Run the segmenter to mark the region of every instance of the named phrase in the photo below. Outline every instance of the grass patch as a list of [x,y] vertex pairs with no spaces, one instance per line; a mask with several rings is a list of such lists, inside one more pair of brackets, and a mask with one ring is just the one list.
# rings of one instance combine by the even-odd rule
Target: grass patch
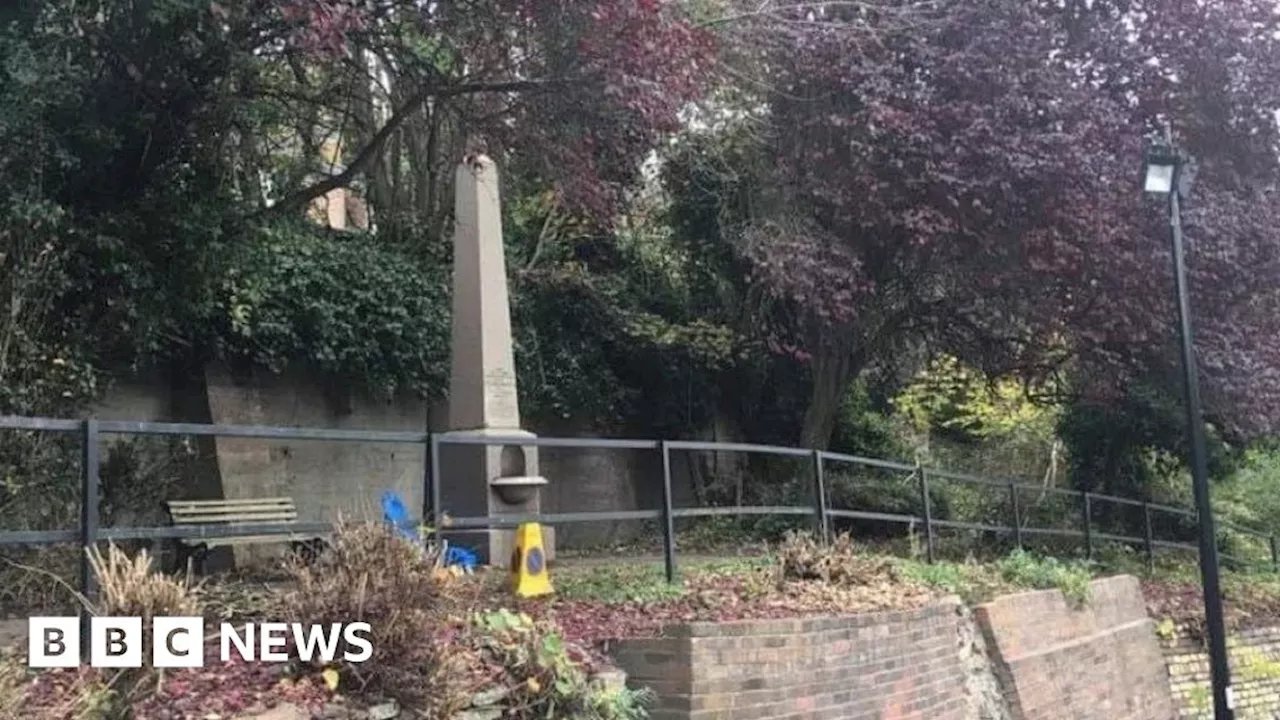
[[558,597],[568,600],[589,600],[609,604],[661,602],[680,598],[687,592],[681,583],[667,584],[663,566],[651,564],[624,564],[583,568],[564,568],[553,580]]
[[1011,588],[986,566],[973,563],[963,563],[939,561],[932,564],[915,560],[901,560],[898,565],[903,578],[946,593],[956,595],[967,604],[975,604],[987,601]]
[[567,600],[590,601],[608,604],[647,604],[679,600],[688,596],[690,581],[720,577],[748,577],[758,579],[772,574],[777,560],[771,556],[748,557],[720,559],[702,559],[678,565],[676,583],[667,583],[665,575],[665,567],[661,562],[628,563],[624,561],[609,565],[582,566],[564,565],[552,574],[557,597]]
[[779,553],[752,557],[696,561],[681,565],[676,584],[667,584],[662,563],[625,563],[588,567],[564,566],[553,578],[559,598],[613,604],[648,604],[682,600],[695,587],[709,580],[731,578],[751,581],[747,587],[773,585],[783,578],[793,581],[806,579],[837,584],[862,584],[870,582],[914,584],[957,596],[969,605],[984,602],[1002,594],[1024,590],[1057,589],[1078,605],[1087,602],[1093,569],[1086,563],[1041,556],[1020,550],[985,563],[939,561],[931,564],[920,560],[893,558],[852,542],[844,536],[831,545],[825,546],[798,532],[777,549]]

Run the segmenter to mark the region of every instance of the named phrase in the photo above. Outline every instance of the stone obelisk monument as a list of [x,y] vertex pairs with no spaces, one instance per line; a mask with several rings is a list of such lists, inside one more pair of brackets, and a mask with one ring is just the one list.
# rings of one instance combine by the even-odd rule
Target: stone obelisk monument
[[[458,166],[455,177],[455,230],[453,256],[451,375],[448,408],[448,435],[493,436],[527,438],[535,437],[520,427],[520,421],[504,249],[498,174],[493,160],[483,155],[474,155]],[[452,517],[499,516],[540,512],[540,489],[547,481],[538,474],[537,447],[520,445],[465,445],[446,443],[440,444],[440,478],[443,509]],[[484,563],[506,565],[514,547],[514,529],[444,530],[445,539],[477,550]],[[543,529],[548,557],[553,553],[553,534]]]

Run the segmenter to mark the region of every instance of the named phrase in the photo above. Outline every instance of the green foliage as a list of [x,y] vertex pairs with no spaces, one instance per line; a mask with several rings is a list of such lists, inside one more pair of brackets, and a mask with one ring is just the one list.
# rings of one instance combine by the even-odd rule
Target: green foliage
[[[1179,476],[1187,456],[1185,409],[1174,378],[1149,377],[1131,384],[1122,398],[1110,405],[1081,402],[1071,404],[1061,418],[1058,431],[1070,451],[1072,483],[1079,489],[1132,497],[1147,497],[1155,501],[1180,502],[1189,487]],[[1232,471],[1236,460],[1235,453],[1213,426],[1208,425],[1209,474],[1214,478],[1224,477]]]
[[1058,589],[1072,602],[1083,605],[1089,599],[1089,584],[1093,576],[1091,569],[1083,563],[1067,563],[1054,558],[1039,557],[1025,551],[1018,550],[989,564],[981,564],[974,562],[959,563],[943,561],[928,563],[918,560],[898,560],[899,571],[904,578],[952,593],[971,603],[983,602],[1001,594],[1022,589]]
[[892,460],[900,460],[911,456],[910,446],[905,440],[900,426],[889,407],[881,407],[872,397],[865,379],[860,379],[850,384],[841,402],[829,449],[835,452]]
[[901,560],[898,564],[900,574],[904,579],[946,592],[957,596],[967,603],[975,604],[987,601],[1009,589],[1009,583],[994,573],[989,566],[972,563],[959,563],[944,561],[929,563],[919,560]]
[[1092,574],[1087,565],[1081,563],[1065,562],[1053,557],[1039,557],[1023,550],[1017,550],[997,563],[997,568],[1004,579],[1018,586],[1040,589],[1058,589],[1070,600],[1080,604],[1087,602],[1089,595],[1089,584]]
[[959,595],[963,595],[968,586],[968,579],[962,565],[950,562],[923,563],[919,562],[904,562],[902,565],[904,576],[915,581]]
[[1211,692],[1208,684],[1198,684],[1188,689],[1187,694],[1188,700],[1193,709],[1200,711],[1205,711],[1210,709]]
[[976,370],[963,365],[956,358],[945,355],[937,359],[893,400],[896,410],[919,431],[939,430],[952,432],[964,439],[1006,438],[1010,440],[1034,439],[1043,441],[1052,437],[1057,415],[1055,409],[1031,401],[1022,382],[1012,379],[989,380]]
[[1252,647],[1237,647],[1233,659],[1233,665],[1238,666],[1240,675],[1244,681],[1269,681],[1280,679],[1280,661],[1272,659],[1260,650]]
[[583,657],[566,643],[553,626],[535,621],[527,615],[500,610],[474,613],[471,623],[478,632],[478,646],[507,671],[512,682],[509,693],[503,701],[515,718],[582,718],[586,720],[642,720],[648,717],[647,706],[654,700],[651,693],[622,689],[608,689],[590,680],[583,668]]
[[513,279],[513,310],[522,410],[540,421],[592,424],[603,430],[633,425],[661,434],[681,434],[704,426],[714,408],[716,379],[738,360],[742,341],[728,324],[692,304],[693,280],[688,267],[699,260],[686,254],[672,235],[654,222],[649,200],[638,200],[628,221],[612,233],[603,236],[561,209],[555,195],[523,190],[514,177],[515,191],[507,208],[508,250]]
[[442,396],[447,380],[450,311],[446,278],[439,268],[424,268],[412,258],[363,235],[339,236],[296,224],[263,227],[223,280],[224,297],[218,320],[216,342],[221,354],[280,372],[296,364],[386,396],[407,390],[429,398]]
[[[1271,533],[1280,533],[1280,493],[1277,493],[1277,480],[1280,476],[1280,450],[1270,444],[1261,444],[1245,452],[1238,468],[1214,487],[1213,496],[1215,511],[1221,519],[1227,522]],[[1264,560],[1269,561],[1269,547],[1254,547],[1255,554],[1260,551]],[[1224,528],[1230,538],[1238,544],[1249,541]]]
[[894,416],[914,435],[915,455],[922,462],[974,474],[1053,479],[1062,463],[1055,433],[1061,408],[1042,399],[1053,396],[1055,388],[1048,384],[1030,385],[1013,377],[989,377],[951,356],[945,355],[935,359],[891,399]]
[[557,595],[566,599],[576,599],[593,600],[612,604],[631,603],[647,603],[679,598],[687,592],[681,584],[667,584],[663,568],[650,565],[624,564],[620,565],[594,568],[583,572],[566,572],[556,578]]

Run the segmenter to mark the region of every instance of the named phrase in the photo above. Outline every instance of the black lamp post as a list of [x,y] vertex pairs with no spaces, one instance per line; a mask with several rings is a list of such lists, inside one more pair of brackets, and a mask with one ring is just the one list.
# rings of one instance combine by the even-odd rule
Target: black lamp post
[[1215,720],[1231,720],[1234,716],[1234,699],[1231,687],[1219,577],[1219,568],[1215,526],[1210,499],[1207,464],[1207,456],[1191,321],[1180,206],[1181,198],[1189,193],[1196,168],[1194,159],[1173,145],[1171,130],[1166,124],[1163,141],[1153,143],[1148,147],[1145,160],[1145,192],[1168,196],[1175,281],[1179,315],[1181,348],[1195,501],[1197,507],[1199,535],[1199,562],[1202,580],[1212,682]]

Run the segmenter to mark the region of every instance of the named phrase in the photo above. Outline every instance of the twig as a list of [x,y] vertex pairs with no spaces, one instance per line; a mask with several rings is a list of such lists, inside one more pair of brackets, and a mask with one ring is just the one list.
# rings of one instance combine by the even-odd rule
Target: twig
[[49,577],[72,593],[85,607],[92,614],[97,614],[96,610],[86,596],[85,596],[73,587],[65,580],[54,573],[40,568],[31,567],[6,558],[0,558],[9,565],[20,570]]

